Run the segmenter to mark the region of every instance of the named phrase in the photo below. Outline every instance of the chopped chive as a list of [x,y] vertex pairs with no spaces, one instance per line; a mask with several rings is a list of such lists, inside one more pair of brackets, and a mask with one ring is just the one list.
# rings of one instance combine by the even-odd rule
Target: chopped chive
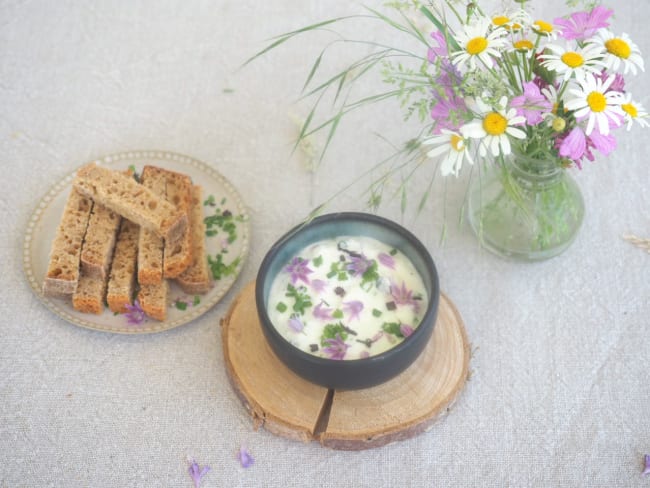
[[343,310],[337,309],[332,313],[332,317],[338,319],[343,318],[344,315],[342,311]]
[[375,317],[379,317],[383,314],[382,313],[381,311],[377,309],[373,309],[372,311],[372,315]]
[[319,256],[313,259],[313,263],[315,267],[320,267],[323,263],[323,257],[321,256]]
[[282,302],[278,302],[278,303],[276,306],[276,310],[280,312],[280,313],[284,313],[287,309],[287,305],[286,304]]

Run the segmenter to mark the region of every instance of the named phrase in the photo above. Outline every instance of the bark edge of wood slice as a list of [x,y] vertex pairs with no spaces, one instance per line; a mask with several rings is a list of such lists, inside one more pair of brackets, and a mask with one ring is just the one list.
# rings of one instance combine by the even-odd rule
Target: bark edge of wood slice
[[420,356],[409,368],[395,378],[375,387],[360,390],[334,391],[306,381],[288,369],[275,355],[266,341],[259,323],[255,302],[255,282],[245,286],[233,302],[226,316],[221,320],[223,349],[227,375],[234,390],[252,418],[255,428],[263,427],[273,434],[304,442],[319,441],[324,447],[346,450],[363,450],[410,438],[430,429],[437,419],[448,411],[465,384],[469,373],[470,347],[462,319],[456,308],[446,295],[441,294],[437,319],[431,339]]

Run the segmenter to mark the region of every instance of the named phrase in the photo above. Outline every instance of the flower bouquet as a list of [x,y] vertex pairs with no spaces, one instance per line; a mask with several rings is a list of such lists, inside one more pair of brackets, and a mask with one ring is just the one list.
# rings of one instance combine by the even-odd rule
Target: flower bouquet
[[[317,99],[301,129],[297,145],[318,131],[328,130],[327,147],[343,115],[367,105],[392,98],[400,100],[408,118],[418,114],[423,127],[420,133],[380,164],[386,173],[369,187],[369,204],[376,208],[381,200],[381,192],[390,176],[406,171],[411,174],[435,161],[436,172],[445,177],[456,177],[468,167],[470,172],[466,211],[471,225],[485,246],[500,254],[531,260],[548,258],[561,252],[571,244],[580,226],[585,207],[578,187],[566,171],[569,167],[581,169],[585,160],[594,161],[596,151],[607,157],[616,147],[614,133],[617,129],[648,125],[647,113],[625,88],[625,76],[645,70],[639,49],[626,33],[615,33],[608,29],[613,11],[597,4],[552,20],[533,18],[526,10],[527,0],[518,0],[510,10],[487,14],[475,0],[463,5],[458,0],[420,1],[386,3],[391,15],[367,7],[368,14],[327,20],[278,37],[254,58],[300,34],[352,19],[379,20],[417,44],[415,50],[341,37],[337,42],[372,45],[377,49],[357,60],[344,70],[306,93]],[[391,90],[352,101],[341,95],[345,89],[377,69]],[[326,90],[334,91],[334,115],[317,124],[313,121]],[[314,81],[328,46],[313,63],[305,87]],[[407,67],[405,60],[412,60],[414,67]],[[427,28],[417,27],[425,19]]]

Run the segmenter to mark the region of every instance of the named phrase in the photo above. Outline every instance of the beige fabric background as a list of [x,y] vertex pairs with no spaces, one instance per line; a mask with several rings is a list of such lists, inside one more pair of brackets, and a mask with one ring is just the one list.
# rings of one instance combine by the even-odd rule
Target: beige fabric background
[[[390,151],[374,131],[398,143],[413,134],[415,125],[402,124],[399,107],[389,103],[345,120],[325,162],[314,176],[305,170],[305,153],[289,154],[297,129],[292,117],[305,117],[309,106],[295,101],[314,58],[331,37],[322,32],[293,43],[238,72],[237,67],[273,35],[329,17],[362,12],[360,4],[333,0],[207,1],[32,1],[0,0],[0,152],[2,156],[0,257],[4,283],[0,309],[0,487],[190,487],[186,455],[212,467],[202,486],[213,487],[572,486],[632,487],[650,485],[640,474],[643,454],[650,451],[650,256],[620,239],[627,232],[650,236],[649,132],[619,133],[620,150],[576,173],[588,210],[576,244],[561,257],[539,264],[508,263],[481,251],[466,223],[455,225],[465,181],[448,187],[448,239],[440,246],[442,200],[436,195],[420,215],[401,218],[396,202],[382,208],[381,214],[401,221],[425,242],[438,264],[442,286],[462,313],[473,348],[472,377],[452,411],[429,432],[409,441],[359,453],[336,452],[281,439],[263,431],[256,432],[229,385],[224,372],[219,323],[237,292],[254,277],[263,255],[276,238],[304,217],[308,210]],[[96,157],[130,149],[164,149],[191,155],[216,167],[239,189],[250,210],[253,237],[251,251],[239,281],[221,304],[193,323],[162,334],[130,337],[87,331],[62,321],[43,307],[26,286],[21,267],[22,236],[29,215],[50,186],[81,164]],[[649,60],[649,2],[616,2],[615,30],[629,33]],[[363,182],[331,204],[331,209],[364,210]],[[549,19],[566,11],[561,1],[531,1],[538,16]],[[641,103],[650,108],[648,76],[638,76],[629,85]],[[240,444],[247,445],[257,462],[246,471],[234,460]],[[353,27],[358,37],[381,39],[384,31],[374,24]],[[346,51],[325,59],[324,70],[343,67]],[[368,92],[382,88],[379,80],[368,80]]]

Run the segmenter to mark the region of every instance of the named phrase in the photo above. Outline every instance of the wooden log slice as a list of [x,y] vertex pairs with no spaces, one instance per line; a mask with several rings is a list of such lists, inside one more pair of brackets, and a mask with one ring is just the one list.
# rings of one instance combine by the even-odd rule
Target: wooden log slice
[[333,391],[306,381],[289,370],[273,353],[264,336],[257,315],[254,295],[255,285],[250,282],[234,301],[227,315],[221,322],[224,353],[228,377],[235,391],[253,418],[255,428],[262,426],[272,433],[301,441],[317,440],[325,447],[336,449],[355,450],[367,449],[410,438],[429,429],[440,415],[447,411],[466,382],[469,367],[470,351],[463,323],[454,305],[445,295],[441,295],[437,321],[430,341],[421,355],[410,367],[394,379],[372,388],[350,391]]

